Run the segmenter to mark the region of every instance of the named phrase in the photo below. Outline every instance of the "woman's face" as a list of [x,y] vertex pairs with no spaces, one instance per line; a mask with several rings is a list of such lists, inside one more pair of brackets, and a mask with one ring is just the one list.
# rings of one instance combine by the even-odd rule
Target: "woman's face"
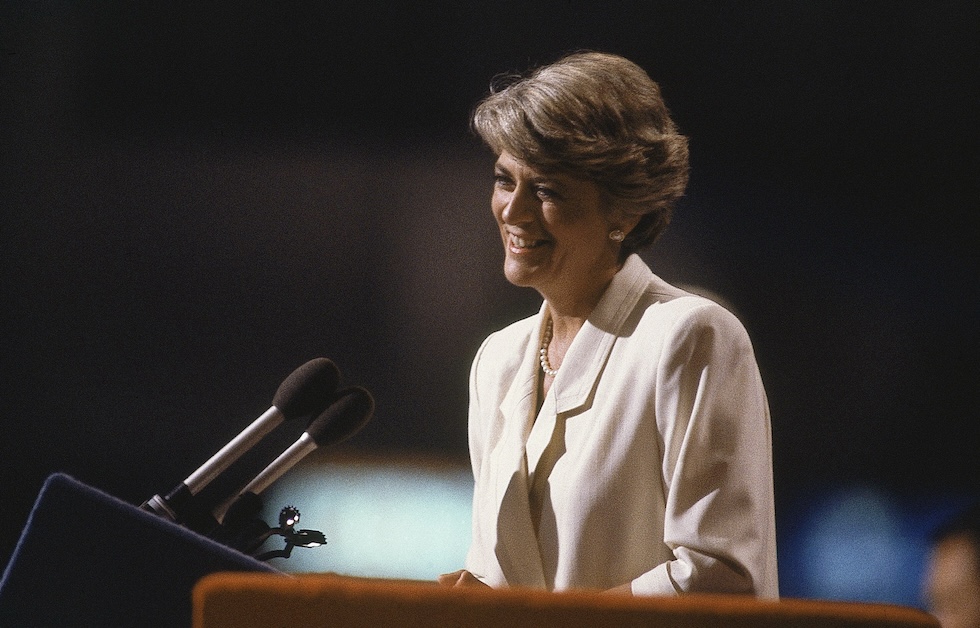
[[618,268],[618,245],[609,239],[609,232],[616,227],[610,223],[603,211],[602,192],[596,183],[568,175],[539,172],[505,152],[498,157],[495,167],[495,180],[491,205],[500,230],[505,252],[504,272],[508,280],[515,285],[535,288],[549,300],[602,289]]

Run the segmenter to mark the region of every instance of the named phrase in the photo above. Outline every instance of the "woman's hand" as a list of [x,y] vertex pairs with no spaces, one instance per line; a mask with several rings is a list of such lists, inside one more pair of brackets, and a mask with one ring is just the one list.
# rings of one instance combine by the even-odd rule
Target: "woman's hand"
[[470,572],[464,569],[462,569],[451,573],[443,574],[438,577],[438,584],[449,587],[481,587],[490,588],[489,586],[478,579]]

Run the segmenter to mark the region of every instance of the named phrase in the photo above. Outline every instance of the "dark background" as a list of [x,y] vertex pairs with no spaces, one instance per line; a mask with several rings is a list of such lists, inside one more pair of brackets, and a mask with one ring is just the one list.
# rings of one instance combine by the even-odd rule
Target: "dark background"
[[[474,351],[487,332],[537,309],[537,296],[506,285],[488,203],[492,159],[468,133],[467,114],[496,73],[525,69],[581,47],[618,52],[642,64],[660,84],[677,121],[691,140],[694,178],[670,231],[645,258],[663,278],[720,295],[741,316],[754,340],[772,408],[778,515],[784,530],[792,505],[825,488],[864,482],[901,495],[968,495],[980,493],[978,286],[978,30],[980,7],[976,2],[587,2],[568,0],[461,2],[49,2],[6,1],[0,9],[0,182],[3,325],[0,443],[0,565],[6,562],[44,477],[58,469],[134,503],[172,487],[269,406],[277,385],[293,368],[318,355],[335,359],[348,382],[367,386],[378,400],[374,422],[344,447],[361,455],[465,461],[466,371]],[[269,446],[292,442],[300,427]]]

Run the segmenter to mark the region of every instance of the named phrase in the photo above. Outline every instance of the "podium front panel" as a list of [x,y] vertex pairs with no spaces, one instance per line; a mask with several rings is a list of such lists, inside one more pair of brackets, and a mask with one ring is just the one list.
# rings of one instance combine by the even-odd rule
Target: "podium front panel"
[[84,484],[62,473],[47,477],[0,583],[0,626],[189,626],[191,621],[191,593],[196,582],[205,575],[220,571],[279,572],[266,564]]

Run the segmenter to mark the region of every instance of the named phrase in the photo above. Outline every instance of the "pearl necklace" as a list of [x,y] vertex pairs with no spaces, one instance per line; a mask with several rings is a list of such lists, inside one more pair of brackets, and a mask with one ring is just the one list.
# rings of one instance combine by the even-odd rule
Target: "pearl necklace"
[[542,370],[547,376],[555,377],[558,372],[558,368],[552,368],[548,356],[548,351],[553,333],[553,321],[549,319],[544,335],[539,353],[539,359]]

